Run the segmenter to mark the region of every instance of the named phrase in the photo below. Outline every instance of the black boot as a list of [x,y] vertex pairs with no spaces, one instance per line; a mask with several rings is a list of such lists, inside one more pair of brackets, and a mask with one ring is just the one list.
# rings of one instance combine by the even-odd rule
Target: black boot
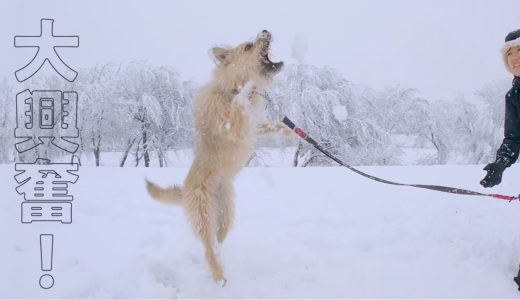
[[516,277],[514,277],[514,280],[515,282],[518,286],[519,292],[520,290],[520,267],[518,273]]

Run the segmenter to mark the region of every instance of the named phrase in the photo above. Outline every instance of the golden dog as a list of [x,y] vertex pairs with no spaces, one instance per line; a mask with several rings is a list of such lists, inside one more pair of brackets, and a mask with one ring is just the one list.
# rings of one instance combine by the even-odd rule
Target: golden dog
[[196,234],[201,240],[205,249],[205,255],[214,280],[222,286],[226,283],[222,267],[215,253],[215,239],[219,244],[224,241],[233,222],[234,214],[234,196],[233,179],[243,167],[252,154],[256,133],[281,132],[287,136],[292,132],[281,123],[271,124],[264,122],[264,99],[260,94],[281,70],[283,62],[272,63],[268,56],[271,34],[265,30],[258,34],[255,42],[245,42],[233,48],[224,48],[216,47],[211,50],[217,62],[212,80],[200,88],[194,100],[194,120],[196,131],[194,145],[194,160],[182,187],[161,188],[147,181],[147,190],[152,197],[162,202],[182,204]]

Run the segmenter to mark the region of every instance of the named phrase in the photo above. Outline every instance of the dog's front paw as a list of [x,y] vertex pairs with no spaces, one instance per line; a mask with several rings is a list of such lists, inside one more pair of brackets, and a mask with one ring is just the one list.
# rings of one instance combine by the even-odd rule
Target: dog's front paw
[[283,126],[283,127],[278,130],[283,134],[281,135],[284,135],[286,137],[297,137],[297,136],[294,132],[294,131],[285,126]]

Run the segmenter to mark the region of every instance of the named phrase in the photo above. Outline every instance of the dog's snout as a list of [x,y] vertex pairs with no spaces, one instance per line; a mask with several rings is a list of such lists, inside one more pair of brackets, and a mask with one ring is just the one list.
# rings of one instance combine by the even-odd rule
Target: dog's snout
[[261,39],[270,39],[271,37],[271,36],[270,32],[264,29],[263,31],[259,33],[258,38]]

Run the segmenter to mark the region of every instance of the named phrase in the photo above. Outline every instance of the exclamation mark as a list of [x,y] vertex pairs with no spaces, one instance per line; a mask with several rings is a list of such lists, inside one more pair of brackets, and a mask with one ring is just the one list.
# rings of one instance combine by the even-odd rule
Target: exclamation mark
[[[54,234],[40,234],[40,243],[41,265],[41,270],[45,272],[52,271],[53,255],[53,246]],[[54,278],[49,274],[45,274],[40,277],[40,281],[39,281],[41,288],[45,289],[49,289],[53,287],[54,283]]]

